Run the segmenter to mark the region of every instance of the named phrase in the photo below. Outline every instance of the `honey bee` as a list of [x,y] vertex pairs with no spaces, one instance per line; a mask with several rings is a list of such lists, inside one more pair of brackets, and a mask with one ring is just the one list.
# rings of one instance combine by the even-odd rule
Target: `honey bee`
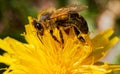
[[[58,42],[64,43],[64,41],[62,33],[60,29],[58,28],[61,27],[65,28],[66,35],[67,34],[69,34],[68,29],[74,28],[73,29],[75,34],[81,42],[85,42],[85,41],[84,37],[80,36],[80,34],[88,34],[88,26],[86,21],[81,15],[80,16],[78,12],[83,10],[87,8],[86,6],[76,5],[71,5],[73,6],[69,6],[58,9],[53,8],[47,9],[41,11],[39,16],[38,19],[39,20],[34,20],[33,23],[34,26],[37,30],[37,35],[38,33],[41,37],[42,36],[44,35],[44,31],[45,29],[49,29],[50,31],[50,33],[54,40],[56,40]],[[53,36],[53,29],[56,28],[59,30],[59,33],[61,40],[60,42],[54,34]],[[67,32],[66,30],[67,28]]]

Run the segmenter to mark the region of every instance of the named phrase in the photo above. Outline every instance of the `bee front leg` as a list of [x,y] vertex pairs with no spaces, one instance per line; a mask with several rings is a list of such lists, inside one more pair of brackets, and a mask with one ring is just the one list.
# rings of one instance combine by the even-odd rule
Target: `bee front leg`
[[59,43],[61,42],[56,38],[57,37],[53,35],[53,30],[50,30],[50,33],[53,39]]
[[38,38],[43,45],[42,39],[41,41],[42,37],[43,36],[39,36],[39,32],[36,32]]

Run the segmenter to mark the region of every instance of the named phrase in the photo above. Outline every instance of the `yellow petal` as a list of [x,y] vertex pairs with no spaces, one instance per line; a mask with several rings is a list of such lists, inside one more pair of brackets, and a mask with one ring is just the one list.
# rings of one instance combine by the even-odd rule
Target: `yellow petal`
[[41,37],[38,33],[37,35],[38,32],[34,27],[32,23],[35,19],[31,17],[28,17],[29,21],[29,24],[25,26],[26,31],[23,35],[28,43],[23,43],[16,40],[12,38],[8,37],[2,40],[1,38],[0,41],[0,48],[1,48],[7,52],[0,56],[0,62],[10,65],[9,68],[1,68],[0,70],[6,69],[5,70],[4,74],[104,74],[112,72],[112,70],[117,71],[115,70],[120,70],[120,66],[118,65],[110,65],[105,63],[101,64],[98,64],[99,59],[104,57],[109,49],[114,46],[117,42],[118,41],[118,37],[114,37],[111,39],[108,38],[113,34],[113,30],[111,29],[108,30],[99,34],[95,37],[92,39],[89,38],[89,34],[85,35],[86,34],[81,34],[81,36],[83,36],[86,42],[83,42],[78,39],[73,30],[72,31],[71,29],[69,34],[66,34],[62,26],[59,31],[57,28],[53,28],[54,34],[60,42],[61,39],[59,34],[61,29],[62,36],[63,34],[64,43],[58,42],[51,36],[49,29],[45,29],[43,37],[42,35]]

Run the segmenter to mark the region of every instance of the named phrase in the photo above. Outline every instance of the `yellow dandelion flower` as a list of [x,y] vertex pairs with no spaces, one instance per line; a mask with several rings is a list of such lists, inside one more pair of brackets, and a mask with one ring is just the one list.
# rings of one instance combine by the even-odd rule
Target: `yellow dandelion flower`
[[[119,40],[118,37],[114,37],[111,39],[108,38],[113,34],[113,30],[111,29],[110,29],[99,34],[93,38],[91,39],[89,36],[89,34],[83,35],[85,34],[82,35],[85,39],[86,42],[82,42],[74,35],[72,30],[71,30],[69,35],[65,33],[65,32],[62,27],[60,29],[62,33],[64,41],[64,43],[60,43],[55,40],[51,35],[48,29],[44,30],[44,34],[41,39],[38,35],[37,36],[36,30],[33,25],[34,18],[30,17],[29,18],[29,24],[25,26],[26,32],[27,33],[22,34],[25,38],[28,43],[23,43],[16,40],[12,38],[8,37],[4,39],[0,39],[0,48],[4,49],[7,52],[2,55],[0,55],[0,62],[1,62],[6,64],[10,66],[6,68],[1,68],[0,70],[7,70],[3,73],[6,74],[102,74],[111,73],[109,72],[120,70],[120,65],[110,65],[107,63],[106,62],[104,63],[99,62],[101,58],[102,58],[106,55],[108,50],[115,45],[118,41]],[[56,27],[54,30],[54,34],[60,41],[59,31]]]

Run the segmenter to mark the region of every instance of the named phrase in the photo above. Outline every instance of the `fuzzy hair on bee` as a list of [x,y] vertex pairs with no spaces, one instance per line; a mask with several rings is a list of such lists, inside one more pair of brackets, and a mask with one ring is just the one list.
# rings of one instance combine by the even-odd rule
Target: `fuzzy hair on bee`
[[[37,35],[43,36],[44,34],[44,32],[46,29],[50,31],[50,33],[54,40],[60,43],[64,43],[63,34],[62,36],[62,31],[59,29],[62,27],[67,35],[68,33],[69,35],[69,29],[72,29],[74,32],[75,36],[77,36],[80,41],[84,43],[86,42],[83,36],[79,35],[82,34],[88,34],[89,28],[88,30],[88,25],[86,21],[83,16],[81,16],[78,12],[86,9],[87,7],[88,6],[80,5],[72,5],[64,7],[58,9],[52,8],[45,9],[40,11],[40,13],[38,17],[38,20],[34,20],[33,22],[33,26],[37,29]],[[59,31],[59,37],[61,38],[60,40],[52,33],[54,33],[54,29],[57,28]]]

